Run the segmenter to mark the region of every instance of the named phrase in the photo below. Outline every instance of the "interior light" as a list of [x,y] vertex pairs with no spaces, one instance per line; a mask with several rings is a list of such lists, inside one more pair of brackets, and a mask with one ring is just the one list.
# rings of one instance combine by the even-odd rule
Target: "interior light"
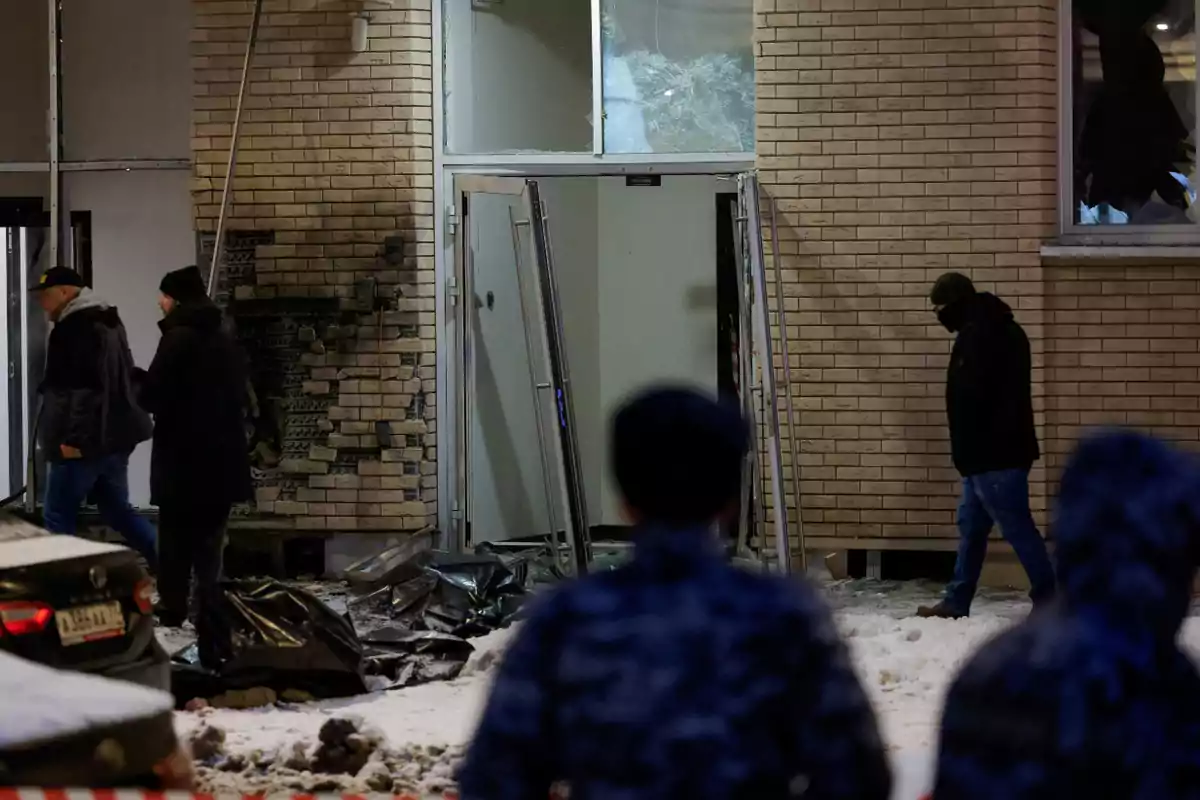
[[1165,31],[1169,30],[1170,26],[1167,22],[1160,22],[1155,25],[1157,30],[1161,31]]

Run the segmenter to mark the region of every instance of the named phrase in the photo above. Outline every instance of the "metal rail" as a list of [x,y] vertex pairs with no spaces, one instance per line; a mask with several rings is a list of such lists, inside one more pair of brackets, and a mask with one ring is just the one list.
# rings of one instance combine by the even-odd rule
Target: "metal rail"
[[243,108],[248,81],[261,23],[263,0],[255,0],[248,38],[232,130],[227,168],[222,193],[211,266],[208,278],[207,292],[211,298],[214,294],[219,266],[223,256],[225,227],[237,164],[237,159]]

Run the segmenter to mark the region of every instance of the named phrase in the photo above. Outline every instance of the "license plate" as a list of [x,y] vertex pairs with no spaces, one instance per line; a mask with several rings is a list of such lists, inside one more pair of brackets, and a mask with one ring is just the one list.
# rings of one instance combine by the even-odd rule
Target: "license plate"
[[63,610],[56,613],[56,621],[62,645],[69,646],[125,635],[125,621],[120,602],[111,602]]

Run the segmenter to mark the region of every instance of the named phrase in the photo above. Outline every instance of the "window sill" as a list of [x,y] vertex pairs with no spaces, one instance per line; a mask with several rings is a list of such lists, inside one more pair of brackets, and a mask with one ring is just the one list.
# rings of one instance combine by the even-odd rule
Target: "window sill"
[[1200,245],[1082,245],[1054,243],[1041,246],[1040,252],[1044,264],[1086,264],[1153,265],[1200,264]]

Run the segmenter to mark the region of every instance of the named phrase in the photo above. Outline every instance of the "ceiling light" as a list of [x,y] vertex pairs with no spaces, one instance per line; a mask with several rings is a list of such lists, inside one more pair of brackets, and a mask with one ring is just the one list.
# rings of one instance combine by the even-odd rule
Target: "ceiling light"
[[1169,30],[1170,26],[1167,22],[1158,22],[1155,27],[1159,31],[1165,31]]

